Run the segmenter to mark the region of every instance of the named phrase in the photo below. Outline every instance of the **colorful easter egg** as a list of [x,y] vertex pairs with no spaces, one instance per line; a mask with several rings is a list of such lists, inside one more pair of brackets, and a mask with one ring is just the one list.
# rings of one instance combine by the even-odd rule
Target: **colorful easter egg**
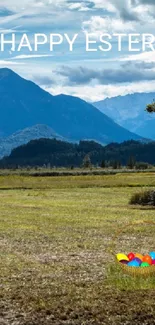
[[149,254],[153,261],[154,259],[155,261],[155,252],[150,252]]
[[137,261],[140,266],[142,262],[142,260],[137,257],[136,256],[133,260],[133,261]]
[[129,261],[132,261],[134,259],[135,255],[135,254],[131,252],[127,255],[129,259]]
[[128,264],[128,261],[126,260],[120,260],[119,262],[126,265]]
[[146,262],[142,262],[141,267],[149,267],[150,265],[150,264]]
[[152,260],[152,265],[155,265],[155,259]]
[[143,257],[144,257],[142,254],[136,253],[135,256],[136,257],[140,259],[142,261],[143,261]]
[[128,265],[130,267],[139,267],[139,263],[136,261],[133,260],[129,262]]
[[149,264],[150,265],[152,265],[152,257],[151,259],[150,255],[145,255],[143,258],[143,262],[145,262]]
[[116,255],[118,261],[124,260],[129,261],[129,258],[125,255],[126,254],[120,253]]

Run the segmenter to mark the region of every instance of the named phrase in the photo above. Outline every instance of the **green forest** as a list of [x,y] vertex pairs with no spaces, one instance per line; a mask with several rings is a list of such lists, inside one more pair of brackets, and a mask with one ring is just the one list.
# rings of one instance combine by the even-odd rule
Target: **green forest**
[[41,139],[37,140],[34,140],[13,150],[9,157],[4,157],[0,162],[0,168],[15,168],[18,166],[24,167],[28,166],[32,167],[37,166],[64,167],[74,168],[75,167],[82,167],[99,166],[103,168],[107,167],[120,168],[120,166],[127,166],[132,169],[132,168],[137,167],[137,169],[145,169],[147,166],[155,164],[155,142],[146,143],[130,140],[132,141],[127,141],[120,144],[116,143],[112,143],[105,146],[102,145],[93,141],[80,141],[78,144],[65,142],[54,139]]

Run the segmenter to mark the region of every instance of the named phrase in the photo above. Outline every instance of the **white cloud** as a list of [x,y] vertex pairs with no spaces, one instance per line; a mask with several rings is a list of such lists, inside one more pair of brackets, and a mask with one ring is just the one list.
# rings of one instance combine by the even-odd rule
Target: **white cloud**
[[155,52],[151,51],[146,51],[148,52],[145,52],[133,55],[128,55],[130,56],[120,58],[119,61],[137,61],[148,62],[152,63],[150,62],[155,62]]
[[[87,101],[98,101],[103,99],[107,97],[112,97],[120,95],[125,95],[130,93],[139,92],[148,92],[155,91],[155,81],[148,81],[134,82],[123,84],[107,84],[109,85],[94,84],[92,83],[88,85],[72,85],[70,86],[66,84],[66,80],[57,74],[52,72],[55,70],[55,64],[50,66],[48,62],[45,64],[37,64],[37,60],[32,63],[30,59],[28,66],[27,64],[25,70],[25,65],[21,65],[24,64],[13,60],[12,61],[0,60],[0,66],[10,67],[12,65],[16,73],[20,74],[22,76],[27,79],[32,80],[39,82],[39,85],[54,95],[57,95],[62,93],[79,97]],[[51,86],[47,86],[46,79],[52,79]],[[39,75],[39,78],[34,78]]]
[[135,28],[135,24],[134,24],[130,22],[125,23],[120,19],[112,18],[108,17],[92,16],[90,20],[83,22],[83,24],[82,25],[84,30],[89,32],[92,33],[107,33],[105,32],[112,33],[122,33],[130,31],[133,31]]
[[[65,0],[21,0],[23,1],[15,0],[0,0],[0,6],[8,9],[9,10],[14,11],[14,14],[5,17],[1,17],[1,25],[8,24],[17,20],[24,24],[24,22],[31,23],[33,26],[45,23],[47,19],[49,25],[48,19],[50,15],[50,24],[52,18],[52,24],[57,18],[57,25],[61,21],[65,21],[65,15],[69,15],[69,11],[73,16],[73,12],[76,12],[74,19],[76,25],[80,26],[80,25],[85,19],[85,23],[92,25],[98,28],[100,27],[110,31],[111,26],[114,31],[130,31],[134,29],[136,22],[139,24],[139,28],[143,28],[143,25],[141,25],[141,20],[148,26],[155,21],[151,14],[149,7],[139,2],[128,0],[84,0],[80,1],[76,0],[71,1]],[[73,28],[73,20],[67,17],[66,20],[68,24],[68,27],[71,31]],[[109,13],[114,18],[105,18],[101,15]],[[90,16],[95,9],[96,16],[92,17]],[[61,20],[59,20],[59,16],[61,16]]]
[[93,0],[94,4],[95,4],[95,8],[100,9],[105,9],[110,12],[115,12],[116,10],[115,1],[109,0],[111,1],[103,0]]
[[60,9],[65,8],[73,10],[73,9],[86,8],[89,3],[89,0],[87,0],[85,3],[85,0],[81,1],[77,2],[79,1],[72,1],[72,4],[70,1],[66,0],[44,0],[40,1],[38,0],[22,0],[22,2],[21,2],[18,0],[1,0],[0,6],[8,8],[8,9],[16,12],[29,9],[30,8],[36,10],[36,9],[40,10],[44,9],[48,12],[50,10],[55,8]]
[[14,33],[17,31],[14,29],[1,29],[0,27],[0,33],[7,34]]
[[11,60],[21,59],[19,60],[23,59],[26,59],[39,58],[51,57],[54,55],[44,54],[33,54],[35,55],[31,54],[33,55],[19,55],[11,58]]
[[94,9],[105,9],[110,12],[116,12],[116,10],[119,14],[125,11],[129,13],[138,13],[138,12],[142,14],[147,11],[148,13],[149,7],[146,1],[142,1],[120,0],[82,0],[76,1],[73,0],[72,2],[67,0],[21,0],[23,1],[15,0],[1,0],[0,6],[5,7],[16,12],[19,11],[29,9],[30,7],[35,9],[36,8],[40,9],[44,8],[48,8],[48,10],[51,8],[68,8],[73,9],[82,7],[86,7],[90,8],[88,3],[94,3]]
[[23,14],[21,11],[20,13],[16,13],[8,16],[3,17],[3,19],[1,16],[1,26],[9,23],[22,17],[23,15]]
[[15,62],[6,60],[0,60],[0,66],[4,66],[17,65],[21,65],[25,64],[21,62],[17,62],[13,61]]
[[133,83],[126,85],[111,85],[101,86],[103,85],[87,86],[74,87],[64,86],[55,86],[51,88],[47,88],[45,89],[51,93],[51,94],[56,95],[63,93],[66,94],[79,97],[87,101],[92,102],[98,101],[106,98],[107,97],[114,97],[120,95],[124,95],[133,93],[138,92],[142,93],[143,92],[148,92],[155,91],[155,81],[147,82],[143,81],[145,82],[139,82]]

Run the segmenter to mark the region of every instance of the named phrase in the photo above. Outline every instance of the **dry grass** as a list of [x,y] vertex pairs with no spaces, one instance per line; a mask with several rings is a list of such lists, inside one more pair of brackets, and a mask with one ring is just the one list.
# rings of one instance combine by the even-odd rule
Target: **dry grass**
[[115,250],[127,252],[131,249],[147,253],[150,249],[154,250],[154,227],[142,226],[131,227],[125,230],[123,226],[130,222],[134,222],[138,220],[155,220],[154,210],[144,210],[130,207],[128,203],[131,196],[135,191],[139,191],[139,187],[152,187],[155,183],[152,173],[140,173],[135,175],[129,174],[121,174],[110,176],[49,177],[5,176],[0,176],[0,263],[1,267],[0,278],[0,323],[7,325],[57,325],[61,324],[76,325],[126,324],[151,325],[155,324],[155,304],[154,300],[155,288],[155,279],[134,279],[122,274],[121,270],[115,265],[113,257],[109,252],[109,247],[113,241],[113,237],[121,227],[122,232],[116,242]]

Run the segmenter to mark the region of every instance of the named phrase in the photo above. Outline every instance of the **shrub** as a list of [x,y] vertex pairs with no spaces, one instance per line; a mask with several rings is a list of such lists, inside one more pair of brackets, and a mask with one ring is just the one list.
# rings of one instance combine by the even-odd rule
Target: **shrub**
[[150,166],[148,163],[144,162],[137,162],[135,166],[136,169],[139,170],[144,170],[149,168]]
[[133,195],[130,200],[130,204],[134,205],[136,204],[146,206],[144,205],[155,206],[155,190],[147,190],[149,191],[140,192],[142,193],[137,193],[133,194]]

